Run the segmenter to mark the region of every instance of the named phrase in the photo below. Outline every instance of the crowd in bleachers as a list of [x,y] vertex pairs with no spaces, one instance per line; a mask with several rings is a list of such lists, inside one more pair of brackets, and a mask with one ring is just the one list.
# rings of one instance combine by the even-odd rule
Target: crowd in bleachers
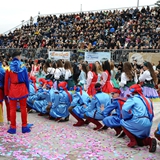
[[140,9],[136,8],[136,9],[131,8],[124,10],[118,10],[110,11],[110,10],[95,12],[80,13],[42,16],[38,16],[36,23],[33,23],[33,17],[30,21],[30,24],[24,25],[20,28],[16,28],[13,32],[9,32],[8,34],[4,35],[0,35],[0,48],[26,48],[30,49],[34,48],[59,49],[74,49],[72,50],[83,49],[91,50],[100,49],[104,50],[107,49],[160,49],[160,9],[156,8],[152,8],[148,7]]

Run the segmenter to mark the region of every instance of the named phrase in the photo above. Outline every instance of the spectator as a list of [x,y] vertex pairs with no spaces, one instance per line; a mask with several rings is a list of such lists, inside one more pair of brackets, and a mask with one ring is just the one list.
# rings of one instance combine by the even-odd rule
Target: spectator
[[141,10],[132,8],[120,11],[120,10],[109,11],[93,12],[77,14],[67,15],[56,15],[38,16],[37,21],[33,25],[33,16],[30,17],[30,24],[24,25],[20,28],[16,28],[14,31],[10,32],[6,35],[0,35],[0,48],[11,48],[38,49],[40,48],[45,50],[50,49],[56,49],[61,50],[68,49],[79,50],[83,51],[87,49],[90,51],[95,51],[98,49],[104,50],[105,49],[142,49],[140,50],[149,49],[160,49],[159,36],[160,29],[159,20],[159,9],[157,8],[143,7]]

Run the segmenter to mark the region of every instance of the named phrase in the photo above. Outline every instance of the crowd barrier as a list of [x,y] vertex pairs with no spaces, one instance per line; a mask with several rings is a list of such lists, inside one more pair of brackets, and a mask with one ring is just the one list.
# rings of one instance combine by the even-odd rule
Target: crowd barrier
[[[147,60],[151,57],[151,56],[153,52],[155,56],[156,54],[156,57],[152,63],[157,63],[160,59],[160,49],[145,49],[141,50],[129,49],[125,49],[107,50],[100,50],[98,49],[93,51],[81,50],[64,50],[60,49],[58,50],[56,49],[51,51],[64,52],[70,52],[70,61],[72,61],[74,59],[81,60],[79,59],[84,59],[85,52],[92,52],[93,54],[97,52],[104,52],[104,54],[109,52],[111,53],[110,60],[112,60],[116,63],[129,61],[134,60],[139,60],[140,55],[142,55],[142,58],[144,53],[145,53],[145,58],[142,59]],[[34,49],[20,49],[8,48],[6,49],[0,49],[0,55],[2,55],[7,58],[11,56],[14,51],[16,50],[20,51],[23,59],[45,59],[49,58],[48,54],[50,50],[42,48]],[[131,56],[128,55],[132,54],[131,55]],[[154,57],[153,55],[152,57]]]

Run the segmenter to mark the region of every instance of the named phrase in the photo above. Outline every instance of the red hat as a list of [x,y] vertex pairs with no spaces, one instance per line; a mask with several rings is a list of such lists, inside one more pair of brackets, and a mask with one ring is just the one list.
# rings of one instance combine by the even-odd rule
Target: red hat
[[32,76],[30,76],[30,80],[34,83],[36,83],[36,77]]
[[59,88],[66,89],[67,87],[67,82],[60,82],[58,85]]
[[72,97],[70,93],[68,92],[67,87],[67,82],[60,82],[58,85],[58,86],[61,90],[61,87],[67,94],[71,103],[72,100]]
[[39,83],[43,85],[47,83],[47,82],[44,78],[40,78],[39,81]]
[[129,90],[131,91],[129,92],[136,93],[137,93],[141,95],[142,93],[142,89],[140,85],[136,84],[135,84],[131,86],[130,86]]
[[[151,107],[152,103],[150,106],[150,104],[144,95],[143,95],[141,86],[137,84],[133,84],[135,85],[130,86],[129,90],[133,93],[138,93],[142,98],[146,104],[147,107],[150,114],[154,114],[152,109],[152,105]],[[152,118],[153,118],[153,117],[152,116]]]
[[117,93],[121,94],[121,93],[120,89],[116,88],[113,88],[111,91],[111,93]]
[[74,86],[74,90],[77,92],[80,92],[81,96],[82,94],[82,87],[80,86]]
[[47,87],[50,88],[53,86],[53,82],[51,81],[47,81]]

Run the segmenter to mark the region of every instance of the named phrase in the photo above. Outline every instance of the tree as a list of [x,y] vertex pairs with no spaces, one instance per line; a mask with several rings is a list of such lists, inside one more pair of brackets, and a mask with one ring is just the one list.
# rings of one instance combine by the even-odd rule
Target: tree
[[160,8],[160,0],[159,0],[154,4],[157,5],[158,8]]

